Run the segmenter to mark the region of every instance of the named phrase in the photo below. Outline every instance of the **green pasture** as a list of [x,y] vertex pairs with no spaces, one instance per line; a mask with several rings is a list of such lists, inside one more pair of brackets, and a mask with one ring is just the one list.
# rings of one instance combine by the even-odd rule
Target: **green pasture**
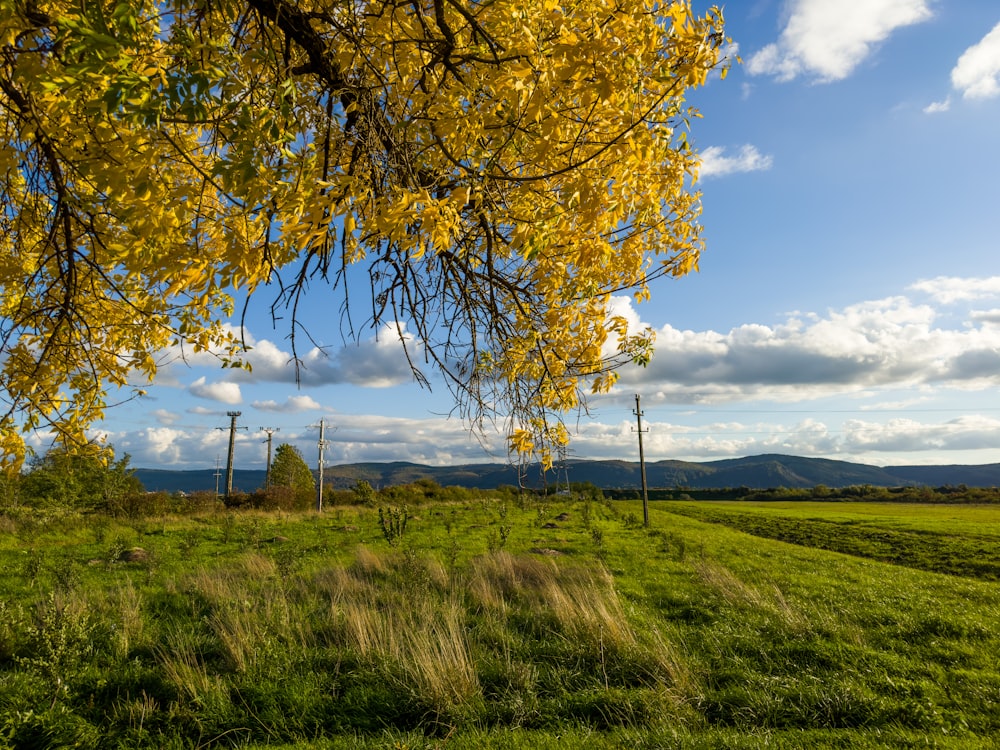
[[939,534],[949,534],[1000,539],[1000,508],[995,504],[973,505],[916,503],[840,502],[797,501],[781,502],[716,501],[703,503],[685,503],[657,504],[667,509],[675,505],[699,505],[735,512],[750,510],[757,515],[806,520],[815,520],[848,525],[857,524],[886,529],[901,529]]
[[1000,587],[996,576],[1000,507],[836,503],[654,502],[646,529],[639,502],[466,493],[458,499],[410,505],[338,506],[316,513],[217,512],[129,519],[9,509],[0,517],[0,747],[159,748],[285,747],[290,748],[991,748],[1000,732]]
[[740,530],[752,535],[887,562],[906,567],[986,580],[1000,580],[1000,542],[997,510],[991,505],[970,506],[950,505],[853,503],[770,503],[702,502],[698,503],[671,503],[665,506],[671,512]]

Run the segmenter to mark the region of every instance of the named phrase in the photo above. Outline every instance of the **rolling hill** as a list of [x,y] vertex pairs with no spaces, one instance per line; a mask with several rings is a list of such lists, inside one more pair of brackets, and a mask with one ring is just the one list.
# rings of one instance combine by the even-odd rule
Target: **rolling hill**
[[[822,484],[832,488],[863,484],[887,487],[913,485],[937,486],[962,484],[981,487],[1000,486],[1000,464],[879,467],[849,462],[773,454],[699,463],[668,460],[646,463],[647,485],[652,488],[676,488],[710,489],[730,487],[768,488],[775,487],[807,488]],[[439,467],[405,462],[372,463],[333,465],[324,470],[325,483],[336,488],[349,488],[362,479],[378,488],[429,479],[445,486],[452,485],[484,489],[517,484],[517,471],[508,464],[489,463]],[[559,470],[558,482],[587,483],[603,488],[637,488],[641,486],[640,466],[636,461],[568,461],[565,471]],[[137,468],[136,475],[149,491],[214,491],[218,482],[216,470],[179,471]],[[251,491],[264,485],[264,470],[234,470],[234,487],[244,491]],[[550,471],[544,479],[537,465],[527,471],[525,484],[535,487],[557,484],[556,474]]]

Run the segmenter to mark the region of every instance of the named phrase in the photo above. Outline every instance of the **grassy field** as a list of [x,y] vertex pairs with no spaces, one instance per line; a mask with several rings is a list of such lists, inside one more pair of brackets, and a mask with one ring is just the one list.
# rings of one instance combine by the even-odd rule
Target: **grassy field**
[[828,503],[653,503],[650,529],[642,528],[638,503],[573,500],[482,499],[396,508],[332,508],[323,514],[216,513],[129,521],[71,515],[0,514],[0,747],[159,748],[264,747],[313,748],[992,748],[1000,731],[1000,507]]

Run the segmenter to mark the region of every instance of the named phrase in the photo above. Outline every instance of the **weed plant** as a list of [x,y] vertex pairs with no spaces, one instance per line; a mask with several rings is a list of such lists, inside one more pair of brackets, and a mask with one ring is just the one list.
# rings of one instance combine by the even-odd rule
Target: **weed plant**
[[[323,514],[228,511],[135,520],[54,515],[42,521],[10,517],[0,526],[0,747],[158,748],[219,747],[357,748],[693,748],[906,747],[991,748],[1000,729],[1000,612],[998,584],[972,564],[986,539],[1000,536],[1000,509],[942,518],[933,506],[812,507],[797,510],[739,504],[654,503],[648,530],[636,522],[639,504],[567,497],[440,500],[425,486],[420,497],[392,499],[410,508],[405,521],[360,503]],[[934,551],[884,561],[870,551],[885,539]],[[947,528],[949,564],[933,571],[941,551],[938,527]]]

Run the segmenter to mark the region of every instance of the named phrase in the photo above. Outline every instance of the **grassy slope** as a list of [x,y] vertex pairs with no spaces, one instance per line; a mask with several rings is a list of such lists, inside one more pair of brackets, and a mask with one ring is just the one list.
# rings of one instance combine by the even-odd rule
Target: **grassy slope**
[[[653,505],[651,530],[638,527],[639,504],[556,501],[521,507],[486,501],[416,507],[397,546],[388,546],[373,509],[335,509],[321,517],[249,514],[120,523],[98,519],[2,520],[0,540],[0,747],[136,747],[283,746],[304,748],[423,747],[670,747],[697,748],[816,747],[991,747],[1000,726],[1000,590],[980,562],[985,544],[1000,535],[1000,509],[921,506],[693,504]],[[918,542],[947,538],[948,563],[963,575],[932,573]],[[898,565],[865,557],[902,541],[915,549]],[[122,563],[121,551],[140,545],[150,555],[142,561]],[[812,547],[833,545],[850,539],[851,555]]]

